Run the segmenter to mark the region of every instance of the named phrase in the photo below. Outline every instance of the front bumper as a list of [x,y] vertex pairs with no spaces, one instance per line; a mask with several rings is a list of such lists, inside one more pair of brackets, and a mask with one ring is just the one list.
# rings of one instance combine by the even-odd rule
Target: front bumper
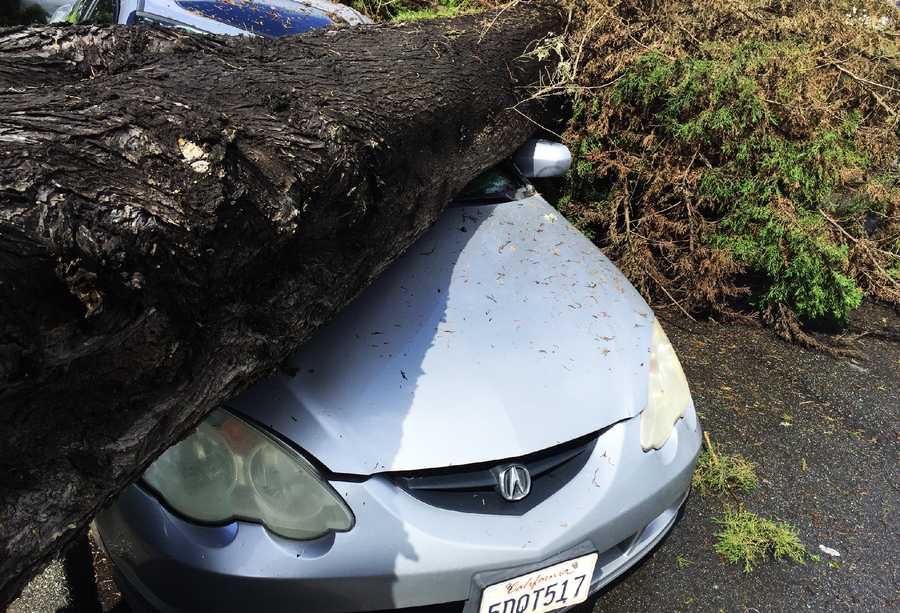
[[483,586],[595,549],[601,555],[591,584],[595,592],[648,553],[670,528],[689,489],[692,471],[701,444],[697,421],[679,420],[669,441],[659,451],[641,452],[639,440],[640,419],[631,419],[616,424],[601,435],[583,470],[554,494],[521,516],[453,512],[427,505],[398,488],[386,476],[376,475],[363,482],[331,482],[354,512],[357,522],[353,530],[306,542],[286,540],[255,524],[236,522],[224,527],[200,527],[174,516],[139,486],[133,486],[96,519],[96,531],[127,587],[160,611],[313,611],[320,613],[381,610],[459,601],[466,612],[477,611]]

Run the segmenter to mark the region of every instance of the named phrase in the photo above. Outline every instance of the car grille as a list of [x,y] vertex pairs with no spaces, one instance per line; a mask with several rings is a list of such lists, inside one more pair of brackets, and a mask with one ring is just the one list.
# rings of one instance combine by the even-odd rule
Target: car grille
[[[498,461],[440,469],[392,474],[395,483],[412,496],[432,506],[462,512],[486,514],[521,515],[552,495],[567,483],[584,467],[598,438],[605,429],[550,449],[519,457]],[[498,493],[495,469],[511,463],[521,464],[527,468],[532,478],[531,493],[522,500],[513,503],[504,499]]]

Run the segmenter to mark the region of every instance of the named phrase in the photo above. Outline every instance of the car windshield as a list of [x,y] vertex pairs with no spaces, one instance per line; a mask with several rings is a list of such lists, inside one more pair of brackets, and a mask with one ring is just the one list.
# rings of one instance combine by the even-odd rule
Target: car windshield
[[278,37],[301,33],[333,25],[334,21],[327,13],[308,4],[291,0],[142,0],[78,0],[67,6],[64,14],[56,13],[53,20],[93,24],[122,23],[121,17],[127,17],[127,23],[157,22],[166,25],[184,25],[193,29],[223,33],[210,25],[209,20],[247,33],[268,37]]
[[508,202],[522,199],[533,195],[533,190],[519,175],[515,170],[501,166],[490,169],[481,174],[468,184],[454,200],[455,204],[471,204],[477,202],[489,203]]
[[268,37],[278,37],[306,32],[314,29],[328,27],[333,23],[326,13],[310,6],[288,0],[176,0],[177,5],[190,13],[226,24],[250,33]]

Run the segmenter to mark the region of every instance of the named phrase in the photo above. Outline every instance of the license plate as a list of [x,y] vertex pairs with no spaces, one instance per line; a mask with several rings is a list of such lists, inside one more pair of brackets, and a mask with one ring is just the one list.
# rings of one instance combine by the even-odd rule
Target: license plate
[[492,585],[483,590],[479,613],[546,613],[581,603],[587,599],[594,570],[598,557],[597,552],[586,555]]

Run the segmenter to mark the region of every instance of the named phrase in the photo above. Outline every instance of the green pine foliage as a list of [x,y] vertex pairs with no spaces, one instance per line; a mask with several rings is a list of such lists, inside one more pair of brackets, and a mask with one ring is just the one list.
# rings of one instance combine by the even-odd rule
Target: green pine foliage
[[703,495],[711,494],[748,494],[757,488],[759,482],[755,464],[748,460],[740,454],[714,453],[708,450],[704,450],[698,459],[692,479],[692,486]]
[[353,0],[345,3],[349,4],[359,11],[376,19],[398,21],[412,21],[445,17],[453,17],[478,10],[481,3],[468,0]]
[[715,550],[728,562],[742,565],[745,572],[751,572],[754,566],[771,555],[777,560],[785,558],[802,565],[807,555],[806,548],[800,540],[796,528],[786,523],[769,520],[742,508],[737,509],[726,507],[723,517],[716,520],[722,529],[716,534]]
[[749,306],[765,314],[786,337],[814,344],[798,324],[812,320],[845,321],[865,295],[900,305],[900,195],[900,53],[896,39],[900,13],[885,3],[872,3],[863,19],[842,2],[786,0],[775,5],[748,0],[700,5],[684,0],[663,0],[651,6],[635,1],[577,0],[577,26],[573,28],[553,92],[571,96],[573,112],[565,135],[576,157],[559,209],[605,250],[646,297],[660,304],[677,302],[682,308],[731,315]]
[[[835,242],[819,209],[832,200],[842,172],[865,172],[869,160],[854,147],[853,135],[859,124],[858,113],[846,113],[837,129],[825,129],[805,140],[796,141],[779,131],[779,120],[764,103],[762,89],[753,76],[777,53],[802,58],[803,43],[771,45],[749,40],[731,48],[708,46],[703,58],[689,57],[673,60],[651,51],[639,59],[617,84],[613,99],[617,104],[635,107],[638,113],[649,113],[664,136],[686,150],[703,150],[705,158],[717,160],[716,165],[702,172],[696,195],[717,212],[718,227],[706,237],[712,246],[727,249],[750,270],[765,275],[769,285],[759,298],[761,308],[774,303],[785,303],[806,319],[828,317],[843,321],[861,303],[862,291],[845,272],[848,264],[847,246]],[[791,79],[785,79],[783,98],[790,102]]]

